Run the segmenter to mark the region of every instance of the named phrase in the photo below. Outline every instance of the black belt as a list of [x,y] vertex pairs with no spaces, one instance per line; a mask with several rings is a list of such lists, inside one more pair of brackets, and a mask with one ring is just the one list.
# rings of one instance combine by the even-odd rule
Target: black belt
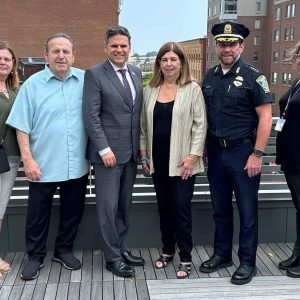
[[231,139],[219,138],[214,136],[210,134],[208,136],[208,140],[219,145],[224,148],[229,147],[235,146],[246,142],[252,139],[250,138],[252,137],[240,139]]

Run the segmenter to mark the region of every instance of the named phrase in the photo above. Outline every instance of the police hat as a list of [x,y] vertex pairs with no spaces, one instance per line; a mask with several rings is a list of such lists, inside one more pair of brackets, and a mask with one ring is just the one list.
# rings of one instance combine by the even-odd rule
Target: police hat
[[212,33],[214,37],[216,42],[237,42],[242,41],[248,36],[250,32],[249,29],[242,24],[235,23],[230,21],[227,21],[227,22],[216,24],[212,27],[211,33]]

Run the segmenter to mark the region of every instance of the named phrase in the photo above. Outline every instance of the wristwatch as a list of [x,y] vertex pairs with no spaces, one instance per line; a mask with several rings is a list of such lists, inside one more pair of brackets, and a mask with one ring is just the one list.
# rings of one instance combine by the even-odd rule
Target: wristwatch
[[264,152],[260,150],[254,148],[253,150],[253,154],[257,157],[259,157],[259,158],[263,156]]

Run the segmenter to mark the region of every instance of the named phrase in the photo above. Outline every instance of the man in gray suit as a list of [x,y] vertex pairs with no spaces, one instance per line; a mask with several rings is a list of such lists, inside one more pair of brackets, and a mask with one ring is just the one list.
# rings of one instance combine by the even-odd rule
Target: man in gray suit
[[125,248],[125,239],[127,235],[129,226],[129,211],[132,200],[132,192],[137,170],[137,162],[139,147],[139,121],[143,95],[141,79],[141,71],[136,67],[126,63],[131,50],[130,35],[127,29],[118,25],[107,30],[105,38],[105,51],[108,58],[103,64],[99,64],[88,69],[85,74],[83,98],[83,115],[85,124],[89,137],[87,152],[87,157],[93,165],[95,173],[95,179],[97,211],[100,228],[100,238],[106,261],[106,268],[117,276],[126,277],[135,275],[133,266],[144,265],[144,260],[140,257],[135,257]]

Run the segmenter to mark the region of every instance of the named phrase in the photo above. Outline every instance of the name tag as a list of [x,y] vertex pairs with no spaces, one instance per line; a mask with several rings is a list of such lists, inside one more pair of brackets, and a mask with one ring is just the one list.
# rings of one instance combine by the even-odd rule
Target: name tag
[[275,127],[275,131],[281,132],[286,120],[281,118],[279,119],[278,119]]

